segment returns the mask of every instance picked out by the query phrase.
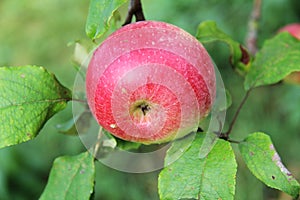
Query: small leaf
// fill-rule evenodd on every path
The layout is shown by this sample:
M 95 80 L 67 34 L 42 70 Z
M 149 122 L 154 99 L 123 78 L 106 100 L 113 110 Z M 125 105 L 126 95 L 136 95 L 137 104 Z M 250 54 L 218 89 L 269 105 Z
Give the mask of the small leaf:
M 231 107 L 232 103 L 232 97 L 229 91 L 227 89 L 226 91 L 226 108 L 224 109 L 229 109 L 227 108 Z
M 86 33 L 89 38 L 93 39 L 93 40 L 101 37 L 110 27 L 110 22 L 113 16 L 115 11 L 121 6 L 127 2 L 129 0 L 91 0 L 90 3 L 88 15 L 86 25 Z
M 239 72 L 243 74 L 247 72 L 249 67 L 249 63 L 251 59 L 249 54 L 245 48 L 239 43 L 235 41 L 228 35 L 218 28 L 215 22 L 213 21 L 206 21 L 201 23 L 198 27 L 196 37 L 199 41 L 203 43 L 207 43 L 219 41 L 226 43 L 229 46 L 231 55 L 230 61 L 231 63 L 235 68 Z
M 85 111 L 77 115 L 73 118 L 69 120 L 64 123 L 58 124 L 56 127 L 58 130 L 60 132 L 67 135 L 76 135 L 84 133 L 86 133 L 88 129 L 90 126 L 90 120 L 92 119 L 92 115 L 90 111 L 88 110 Z
M 83 46 L 83 45 L 78 42 L 77 43 L 76 41 L 74 50 L 73 59 L 74 63 L 78 65 L 78 66 L 82 66 L 86 68 L 88 67 L 84 65 L 88 58 L 89 58 L 89 54 L 87 48 Z
M 197 133 L 190 133 L 190 134 L 182 138 L 178 139 L 174 141 L 173 142 L 171 146 L 168 150 L 168 156 L 166 156 L 164 162 L 165 162 L 165 166 L 167 166 L 172 163 L 176 160 L 183 155 L 190 146 L 195 138 L 196 134 Z
M 203 143 L 200 148 L 199 153 L 199 158 L 203 159 L 204 158 L 208 155 L 215 145 L 217 143 L 218 139 L 218 135 L 215 133 L 207 132 L 205 135 L 205 137 Z
M 260 180 L 268 186 L 274 188 L 281 190 L 297 199 L 300 191 L 300 185 L 282 163 L 280 158 L 274 147 L 271 140 L 269 136 L 265 134 L 260 132 L 256 132 L 248 136 L 245 141 L 239 144 L 239 148 L 243 158 L 251 172 Z
M 226 88 L 224 93 L 221 94 L 225 97 L 218 97 L 221 99 L 216 99 L 215 102 L 216 100 L 215 105 L 216 106 L 212 108 L 215 109 L 216 113 L 217 111 L 221 112 L 219 111 L 225 111 L 229 108 L 231 107 L 232 103 L 232 98 L 230 93 Z
M 125 150 L 136 150 L 140 148 L 142 144 L 140 143 L 125 141 L 121 139 L 117 138 L 115 138 L 117 145 L 118 148 Z
M 257 54 L 255 59 L 253 62 L 250 70 L 246 77 L 244 85 L 245 89 L 248 90 L 255 87 L 277 83 L 291 73 L 295 71 L 300 71 L 300 41 L 294 38 L 288 33 L 281 33 L 271 39 L 267 40 L 264 44 L 262 48 Z
M 80 154 L 76 156 L 65 156 L 55 159 L 53 166 L 51 170 L 48 182 L 44 191 L 39 200 L 46 200 L 50 199 L 53 200 L 68 199 L 72 199 L 89 200 L 91 195 L 93 191 L 95 171 L 94 160 L 93 156 L 89 152 L 85 152 Z
M 0 148 L 3 147 L 12 145 L 27 141 L 35 137 L 43 126 L 53 115 L 66 107 L 66 102 L 71 99 L 71 92 L 60 84 L 55 77 L 55 76 L 42 67 L 34 66 L 24 66 L 22 67 L 0 67 L 0 114 L 1 118 L 0 125 Z
M 219 140 L 209 154 L 203 160 L 198 157 L 200 147 L 203 144 L 204 134 L 197 134 L 195 139 L 191 145 L 178 160 L 163 169 L 159 176 L 159 194 L 161 199 L 224 199 L 229 200 L 234 198 L 235 188 L 235 179 L 237 167 L 233 151 L 229 143 L 223 140 Z M 168 151 L 166 158 L 168 160 L 169 153 Z
M 132 142 L 123 140 L 119 138 L 115 137 L 110 133 L 104 129 L 102 129 L 102 131 L 104 135 L 104 137 L 102 137 L 102 147 L 101 152 L 102 150 L 106 151 L 107 149 L 105 148 L 110 148 L 110 150 L 114 149 L 115 148 L 119 148 L 123 150 L 135 150 L 139 149 L 142 144 L 140 143 Z M 106 144 L 113 144 L 111 145 L 104 145 Z

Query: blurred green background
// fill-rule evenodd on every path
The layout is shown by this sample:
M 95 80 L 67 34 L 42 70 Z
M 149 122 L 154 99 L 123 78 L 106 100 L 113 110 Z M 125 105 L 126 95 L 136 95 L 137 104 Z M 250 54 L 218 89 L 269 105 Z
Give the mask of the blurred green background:
M 67 45 L 79 40 L 88 40 L 84 31 L 89 1 L 73 0 L 21 0 L 0 0 L 0 66 L 10 66 L 31 64 L 42 65 L 57 75 L 58 79 L 67 87 L 72 88 L 76 73 L 72 63 L 74 45 Z M 74 155 L 85 150 L 78 137 L 62 135 L 55 128 L 56 124 L 66 121 L 71 117 L 71 104 L 67 109 L 52 118 L 46 125 L 36 139 L 19 145 L 0 149 L 0 200 L 20 199 L 38 199 L 46 184 L 48 175 L 54 159 L 62 155 Z M 256 89 L 251 95 L 244 108 L 233 131 L 232 137 L 237 140 L 243 139 L 247 134 L 256 131 L 264 131 L 270 135 L 284 163 L 299 181 L 300 178 L 300 87 L 289 85 L 279 84 L 279 85 Z M 247 31 L 247 25 L 252 6 L 252 0 L 143 0 L 144 13 L 147 19 L 165 21 L 181 27 L 192 34 L 196 34 L 196 28 L 201 21 L 208 20 L 215 20 L 220 28 L 240 42 L 244 43 Z M 95 199 L 122 200 L 158 199 L 157 190 L 157 178 L 158 172 L 143 174 L 131 174 L 119 172 L 97 163 Z M 265 39 L 272 37 L 281 26 L 293 22 L 300 22 L 300 0 L 263 0 L 261 21 L 259 29 L 259 48 Z M 239 165 L 237 178 L 236 195 L 236 200 L 290 199 L 290 197 L 271 189 L 267 188 L 248 171 L 247 171 L 236 150 Z M 227 45 L 219 44 L 208 45 L 208 50 L 221 72 L 225 85 L 233 96 L 233 106 L 228 112 L 227 122 L 230 120 L 244 93 L 243 88 L 243 79 L 234 74 L 229 64 Z M 123 21 L 127 7 L 125 6 L 120 10 Z

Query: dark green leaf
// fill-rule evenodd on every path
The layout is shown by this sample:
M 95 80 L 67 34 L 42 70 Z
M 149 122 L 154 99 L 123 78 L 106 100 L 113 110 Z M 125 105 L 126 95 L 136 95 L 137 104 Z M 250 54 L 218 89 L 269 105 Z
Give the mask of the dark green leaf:
M 69 200 L 77 199 L 84 200 L 89 200 L 91 195 L 93 191 L 95 171 L 94 160 L 93 156 L 89 152 L 85 152 L 76 156 L 66 156 L 60 157 L 55 160 L 52 168 L 50 174 L 48 182 L 44 191 L 39 200 L 62 200 L 60 199 Z
M 91 0 L 90 3 L 89 11 L 86 24 L 86 33 L 88 37 L 94 40 L 102 36 L 110 27 L 110 22 L 113 16 L 115 11 L 121 6 L 127 2 L 129 0 Z
M 286 168 L 282 163 L 280 158 L 274 147 L 271 140 L 269 136 L 261 132 L 257 132 L 250 135 L 245 139 L 245 141 L 239 144 L 239 148 L 243 158 L 251 172 L 260 180 L 270 187 L 275 188 L 287 193 L 295 198 L 299 195 L 300 187 L 299 183 L 295 180 L 290 172 Z
M 261 50 L 257 53 L 256 57 L 252 64 L 251 68 L 248 74 L 247 74 L 244 86 L 246 90 L 248 90 L 255 87 L 272 84 L 276 83 L 284 78 L 292 72 L 296 71 L 300 71 L 300 41 L 294 38 L 288 33 L 281 33 L 271 39 L 266 41 L 263 46 Z
M 142 144 L 140 143 L 131 142 L 122 140 L 123 139 L 115 138 L 116 139 L 117 147 L 124 150 L 134 150 L 139 149 Z
M 229 143 L 223 140 L 218 140 L 216 144 L 209 154 L 203 159 L 199 159 L 199 150 L 203 142 L 204 136 L 206 134 L 197 134 L 195 139 L 191 145 L 178 160 L 163 169 L 159 176 L 159 192 L 160 198 L 165 200 L 182 199 L 224 199 L 229 200 L 234 198 L 235 188 L 235 179 L 237 167 L 233 151 Z M 168 160 L 169 153 L 168 151 L 166 158 Z
M 60 84 L 55 77 L 55 76 L 42 67 L 34 66 L 24 66 L 22 67 L 0 67 L 0 114 L 1 118 L 0 125 L 0 148 L 3 147 L 12 145 L 27 141 L 35 137 L 43 126 L 53 115 L 66 107 L 66 102 L 71 99 L 71 92 Z
M 228 35 L 218 28 L 215 22 L 213 21 L 206 21 L 201 23 L 198 27 L 196 37 L 199 41 L 203 43 L 207 43 L 219 41 L 226 43 L 229 47 L 230 48 L 231 58 L 230 60 L 232 65 L 241 73 L 245 74 L 248 70 L 249 65 L 247 65 L 250 61 L 250 56 L 245 48 L 239 43 L 235 41 Z

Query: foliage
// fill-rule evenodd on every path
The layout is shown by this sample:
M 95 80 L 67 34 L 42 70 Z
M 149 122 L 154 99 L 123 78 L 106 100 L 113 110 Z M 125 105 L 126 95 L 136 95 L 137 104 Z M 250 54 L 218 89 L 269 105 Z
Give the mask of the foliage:
M 73 157 L 68 156 L 60 157 L 55 160 L 50 174 L 48 183 L 40 199 L 44 200 L 51 199 L 89 199 L 93 191 L 94 181 L 94 177 L 95 169 L 93 160 L 94 160 L 93 156 L 88 152 L 86 152 Z
M 106 31 L 110 29 L 111 23 L 111 21 L 113 17 L 113 13 L 121 6 L 128 1 L 126 0 L 91 0 L 90 4 L 89 13 L 87 19 L 86 28 L 86 32 L 87 36 L 94 40 L 101 37 Z
M 66 102 L 71 99 L 71 92 L 60 84 L 53 75 L 46 71 L 43 67 L 33 66 L 24 66 L 22 67 L 4 67 L 0 68 L 0 95 L 1 100 L 0 109 L 0 113 L 2 117 L 2 122 L 0 125 L 0 132 L 2 133 L 0 137 L 0 148 L 20 143 L 34 138 L 46 122 L 55 114 L 66 107 Z
M 300 185 L 282 163 L 282 162 L 271 141 L 269 136 L 263 133 L 258 132 L 250 135 L 242 142 L 239 145 L 240 150 L 245 161 L 247 165 L 253 174 L 259 179 L 269 186 L 283 191 L 289 194 L 295 198 L 298 198 L 299 194 L 299 189 Z
M 240 72 L 241 73 L 246 73 L 249 69 L 247 68 L 251 65 L 249 63 L 251 58 L 249 54 L 246 50 L 241 44 L 236 41 L 235 41 L 228 35 L 218 28 L 215 22 L 213 21 L 205 21 L 198 26 L 198 29 L 196 35 L 200 42 L 205 43 L 213 42 L 217 41 L 221 41 L 225 43 L 229 46 L 231 55 L 230 57 L 230 61 L 234 68 Z
M 232 148 L 231 149 L 230 143 L 223 140 L 219 140 L 210 153 L 205 158 L 201 159 L 194 155 L 197 155 L 204 139 L 204 134 L 201 133 L 196 135 L 195 139 L 191 145 L 178 160 L 163 169 L 159 177 L 159 191 L 161 199 L 214 199 L 222 198 L 230 200 L 234 198 L 235 184 L 235 177 L 237 166 Z M 166 156 L 166 160 L 173 155 L 168 152 Z
M 165 158 L 166 167 L 160 172 L 158 186 L 160 199 L 196 198 L 221 199 L 233 199 L 241 196 L 239 178 L 236 181 L 237 164 L 241 166 L 245 163 L 254 176 L 268 186 L 282 191 L 295 198 L 299 195 L 300 185 L 283 164 L 270 138 L 275 139 L 277 145 L 284 136 L 280 135 L 283 131 L 276 126 L 277 130 L 270 131 L 270 136 L 264 133 L 258 132 L 248 135 L 250 131 L 243 128 L 237 128 L 240 135 L 232 134 L 227 138 L 217 139 L 210 152 L 202 158 L 198 155 L 204 140 L 204 133 L 197 133 L 190 147 L 185 146 L 184 140 L 173 143 Z M 0 67 L 0 112 L 1 116 L 0 131 L 0 148 L 13 145 L 30 140 L 36 137 L 47 121 L 54 116 L 60 116 L 58 112 L 64 109 L 71 98 L 71 92 L 57 80 L 55 76 L 42 67 L 26 65 L 22 67 Z M 228 54 L 212 53 L 212 57 L 217 57 L 216 62 L 226 66 L 225 57 L 243 79 L 238 84 L 244 84 L 244 90 L 249 92 L 259 94 L 260 90 L 254 90 L 255 88 L 278 83 L 293 71 L 300 71 L 300 42 L 285 33 L 274 36 L 264 35 L 260 38 L 262 47 L 255 56 L 250 56 L 242 43 L 233 39 L 241 36 L 240 30 L 246 30 L 245 26 L 240 29 L 237 37 L 231 37 L 225 25 L 209 21 L 205 21 L 198 26 L 196 37 L 209 49 L 220 48 L 214 41 L 221 41 L 229 46 L 230 60 Z M 40 199 L 72 199 L 74 194 L 81 199 L 89 199 L 94 191 L 95 168 L 94 157 L 87 151 L 77 155 L 60 157 L 55 160 L 49 176 L 48 182 Z M 91 0 L 86 25 L 86 35 L 93 40 L 102 37 L 104 33 L 115 28 L 111 20 L 119 11 L 122 15 L 122 6 L 128 1 L 109 1 Z M 285 93 L 275 93 L 276 98 L 286 99 L 281 101 L 266 97 L 264 106 L 277 116 L 276 111 L 283 115 L 288 115 L 293 125 L 285 125 L 286 141 L 288 138 L 299 139 L 297 135 L 289 135 L 291 130 L 299 130 L 298 104 L 291 100 L 298 97 L 294 94 L 299 94 L 299 88 L 278 85 L 278 91 Z M 185 8 L 199 2 L 173 1 L 159 2 L 160 7 L 170 4 L 181 7 L 177 14 L 185 16 Z M 256 113 L 243 123 L 244 115 L 240 115 L 241 119 L 238 124 L 246 127 L 253 123 L 256 131 L 259 127 L 261 118 Z M 295 149 L 285 151 L 287 141 L 282 143 L 278 148 L 286 160 L 291 155 L 298 156 L 296 146 L 291 146 Z M 172 148 L 176 145 L 183 145 L 184 149 L 178 160 L 169 165 L 168 161 L 173 155 Z M 227 111 L 232 114 L 235 104 L 237 85 L 229 84 L 233 81 L 229 79 L 224 82 L 231 86 L 233 107 Z M 203 3 L 207 7 L 211 6 L 216 14 L 218 9 L 226 10 L 223 3 L 211 1 L 211 3 Z M 230 6 L 243 10 L 248 10 L 240 7 L 241 3 L 251 4 L 246 1 L 232 1 L 228 6 L 228 14 Z M 262 97 L 255 96 L 255 99 L 249 99 L 253 105 L 249 110 L 257 109 L 256 105 L 264 101 Z M 69 133 L 73 126 L 72 120 L 64 124 L 60 131 Z M 139 148 L 140 144 L 132 144 L 117 140 L 120 146 Z M 115 196 L 115 198 L 123 199 L 148 198 L 137 193 L 134 197 Z M 157 2 L 146 4 L 145 9 L 149 8 L 148 15 L 152 15 L 151 6 L 157 6 Z M 232 78 L 232 71 L 222 66 L 220 70 Z M 273 127 L 275 117 L 271 116 L 266 121 Z M 31 162 L 35 162 L 33 157 L 39 152 L 34 150 L 29 157 Z M 244 140 L 232 142 L 231 137 L 242 137 Z M 299 161 L 290 160 L 288 164 L 299 165 Z M 1 185 L 1 168 L 5 167 L 4 161 L 0 165 L 0 187 Z M 96 186 L 98 181 L 107 183 L 108 180 L 96 179 Z M 112 184 L 111 188 L 117 188 L 118 181 Z M 9 196 L 6 192 L 0 190 L 0 195 Z M 63 116 L 64 120 L 59 119 L 60 124 L 69 117 Z M 296 170 L 295 178 L 299 177 L 300 172 Z M 122 179 L 120 174 L 114 174 L 116 178 Z M 1 150 L 11 150 L 19 145 Z M 173 13 L 175 9 L 170 8 L 168 12 Z M 294 19 L 292 11 L 288 17 Z M 269 87 L 260 91 L 271 91 Z M 89 119 L 91 113 L 84 112 Z M 263 111 L 263 115 L 268 117 L 268 113 Z M 238 23 L 235 18 L 231 24 Z M 275 28 L 275 19 L 271 24 Z M 287 101 L 291 101 L 290 105 L 285 105 Z M 113 189 L 111 196 L 116 195 Z M 202 18 L 206 15 L 200 12 Z M 46 151 L 45 156 L 51 155 Z M 82 126 L 89 126 L 87 122 Z M 234 144 L 238 142 L 236 150 Z M 101 172 L 107 170 L 102 167 Z M 184 24 L 190 19 L 186 18 Z M 4 159 L 9 160 L 10 155 Z M 272 1 L 265 3 L 270 5 Z M 233 80 L 241 80 L 240 77 Z M 35 34 L 34 30 L 29 33 Z M 6 55 L 4 60 L 10 56 Z
M 276 83 L 283 79 L 291 73 L 296 71 L 300 71 L 300 68 L 299 64 L 300 60 L 300 42 L 287 33 L 284 33 L 267 40 L 264 44 L 261 50 L 257 54 L 250 71 L 247 75 L 245 82 L 245 89 L 248 90 L 255 87 Z

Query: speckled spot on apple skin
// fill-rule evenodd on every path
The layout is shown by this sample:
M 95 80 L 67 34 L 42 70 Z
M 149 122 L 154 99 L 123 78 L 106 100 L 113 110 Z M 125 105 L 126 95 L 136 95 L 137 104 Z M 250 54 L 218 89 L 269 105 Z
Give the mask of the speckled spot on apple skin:
M 118 126 L 115 124 L 110 124 L 110 127 L 114 129 Z
M 124 88 L 122 88 L 122 93 L 125 94 L 127 93 L 127 90 Z

